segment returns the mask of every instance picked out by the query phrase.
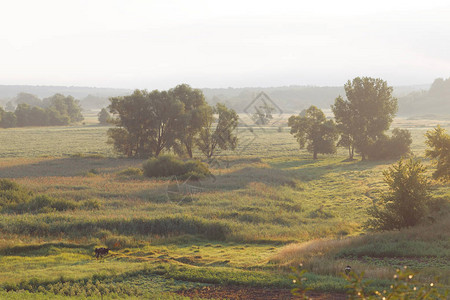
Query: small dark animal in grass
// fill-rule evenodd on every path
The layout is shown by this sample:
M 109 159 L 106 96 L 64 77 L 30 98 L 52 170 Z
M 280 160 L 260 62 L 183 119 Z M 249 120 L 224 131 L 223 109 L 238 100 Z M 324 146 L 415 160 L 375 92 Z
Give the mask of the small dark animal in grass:
M 95 255 L 98 260 L 99 257 L 103 257 L 103 256 L 108 254 L 110 249 L 108 248 L 100 247 L 102 248 L 95 248 Z
M 345 270 L 345 274 L 348 275 L 351 271 L 351 266 L 347 265 L 344 270 Z

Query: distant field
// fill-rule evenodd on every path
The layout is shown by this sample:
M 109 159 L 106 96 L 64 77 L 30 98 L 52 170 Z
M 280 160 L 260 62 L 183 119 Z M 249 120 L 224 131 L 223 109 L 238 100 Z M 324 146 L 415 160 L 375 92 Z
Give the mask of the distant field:
M 4 129 L 0 129 L 0 157 L 40 157 L 45 156 L 60 157 L 78 153 L 89 154 L 100 154 L 108 156 L 113 156 L 114 154 L 110 146 L 106 144 L 107 137 L 106 136 L 107 127 L 93 125 L 85 126 L 82 125 L 78 126 L 67 126 L 18 128 Z
M 43 297 L 49 292 L 60 294 L 76 295 L 89 280 L 98 283 L 92 290 L 99 290 L 108 284 L 123 285 L 124 289 L 136 289 L 128 293 L 137 297 L 149 293 L 165 298 L 178 296 L 164 293 L 218 283 L 290 288 L 288 265 L 302 261 L 313 273 L 308 281 L 315 290 L 344 292 L 344 284 L 339 274 L 345 264 L 351 264 L 376 279 L 375 285 L 384 286 L 396 268 L 404 264 L 421 271 L 423 281 L 439 274 L 445 284 L 449 285 L 450 269 L 447 262 L 450 258 L 450 223 L 439 221 L 432 227 L 373 237 L 374 245 L 368 239 L 354 238 L 365 232 L 361 226 L 367 218 L 366 210 L 385 188 L 381 173 L 394 161 L 362 162 L 343 162 L 347 152 L 341 148 L 336 155 L 320 156 L 315 162 L 309 153 L 298 150 L 298 145 L 287 127 L 257 129 L 239 128 L 240 145 L 237 150 L 220 153 L 211 166 L 214 177 L 198 183 L 189 183 L 192 191 L 186 192 L 186 186 L 172 178 L 153 180 L 138 176 L 129 176 L 119 173 L 130 167 L 141 167 L 143 160 L 119 158 L 106 143 L 106 128 L 92 124 L 69 127 L 25 128 L 0 130 L 0 177 L 10 178 L 34 192 L 83 203 L 89 199 L 101 208 L 80 208 L 63 212 L 24 214 L 0 213 L 0 286 L 37 292 L 40 284 Z M 395 125 L 412 130 L 413 152 L 421 158 L 425 150 L 424 133 L 437 123 L 431 121 L 397 119 Z M 94 246 L 110 246 L 113 253 L 101 263 L 92 258 Z M 433 194 L 450 201 L 450 186 L 433 181 Z M 340 239 L 354 237 L 346 243 L 335 242 L 335 253 L 317 239 Z M 287 244 L 312 241 L 315 251 L 300 249 L 295 244 L 284 248 Z

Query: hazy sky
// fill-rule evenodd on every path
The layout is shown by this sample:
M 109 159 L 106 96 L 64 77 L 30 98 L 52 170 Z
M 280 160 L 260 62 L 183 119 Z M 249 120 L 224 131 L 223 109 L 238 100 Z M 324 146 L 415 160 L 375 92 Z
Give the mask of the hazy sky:
M 393 85 L 430 83 L 437 77 L 450 77 L 450 1 L 398 1 L 394 0 L 362 1 L 282 1 L 244 1 L 182 0 L 178 1 L 110 0 L 38 0 L 0 0 L 0 84 L 65 85 L 159 89 L 169 88 L 179 83 L 188 83 L 195 87 L 223 87 L 305 85 L 343 85 L 347 80 L 357 76 L 381 77 Z

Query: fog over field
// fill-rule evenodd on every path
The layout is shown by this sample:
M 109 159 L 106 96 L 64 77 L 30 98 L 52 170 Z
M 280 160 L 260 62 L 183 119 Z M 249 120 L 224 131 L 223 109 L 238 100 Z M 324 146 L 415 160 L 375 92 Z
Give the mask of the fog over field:
M 0 84 L 23 85 L 89 86 L 134 89 L 166 89 L 183 82 L 198 88 L 269 87 L 294 85 L 341 86 L 349 79 L 358 76 L 380 77 L 395 86 L 404 85 L 431 84 L 436 78 L 449 76 L 450 64 L 449 16 L 450 4 L 446 0 L 418 1 L 378 1 L 372 4 L 354 0 L 302 2 L 286 0 L 278 1 L 230 1 L 219 3 L 200 0 L 186 2 L 181 0 L 169 1 L 65 1 L 45 0 L 41 1 L 17 0 L 3 5 L 0 14 L 0 27 L 9 29 L 2 32 L 0 63 L 2 70 L 0 74 Z
M 311 1 L 111 0 L 13 0 L 0 4 L 0 299 L 168 299 L 179 300 L 202 299 L 262 300 L 269 299 L 448 299 L 450 286 L 450 4 L 448 0 Z

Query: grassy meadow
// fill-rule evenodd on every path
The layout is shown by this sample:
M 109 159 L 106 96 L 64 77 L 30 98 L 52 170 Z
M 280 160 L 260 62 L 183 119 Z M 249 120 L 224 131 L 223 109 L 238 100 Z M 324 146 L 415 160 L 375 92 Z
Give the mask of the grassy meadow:
M 109 299 L 120 298 L 185 299 L 176 291 L 197 288 L 212 284 L 283 288 L 292 288 L 289 267 L 302 263 L 309 271 L 307 284 L 315 290 L 329 292 L 345 292 L 345 281 L 340 275 L 347 264 L 374 280 L 373 286 L 388 287 L 396 268 L 407 266 L 419 273 L 420 280 L 428 282 L 438 275 L 443 286 L 450 287 L 450 226 L 448 211 L 435 209 L 432 220 L 418 227 L 385 233 L 367 233 L 362 225 L 368 218 L 366 211 L 385 189 L 381 172 L 395 161 L 346 161 L 346 149 L 340 149 L 337 154 L 312 159 L 312 155 L 298 148 L 297 142 L 289 133 L 289 128 L 255 128 L 252 133 L 245 126 L 239 129 L 240 146 L 234 151 L 221 152 L 211 164 L 212 177 L 199 182 L 182 182 L 173 178 L 151 179 L 143 177 L 138 170 L 144 161 L 117 156 L 110 145 L 106 144 L 106 127 L 99 126 L 89 118 L 84 126 L 0 129 L 0 177 L 10 179 L 32 192 L 79 203 L 73 210 L 34 213 L 0 212 L 0 298 L 17 299 L 27 297 L 47 299 L 46 297 L 83 299 L 89 297 Z M 392 127 L 408 128 L 413 135 L 413 154 L 423 158 L 425 147 L 424 133 L 436 125 L 436 121 L 397 119 Z M 450 185 L 432 181 L 434 197 L 450 204 Z M 97 261 L 93 255 L 94 247 L 108 246 L 113 250 L 106 258 Z M 440 122 L 441 126 L 450 130 L 450 122 Z M 433 171 L 430 161 L 425 160 L 430 175 Z

